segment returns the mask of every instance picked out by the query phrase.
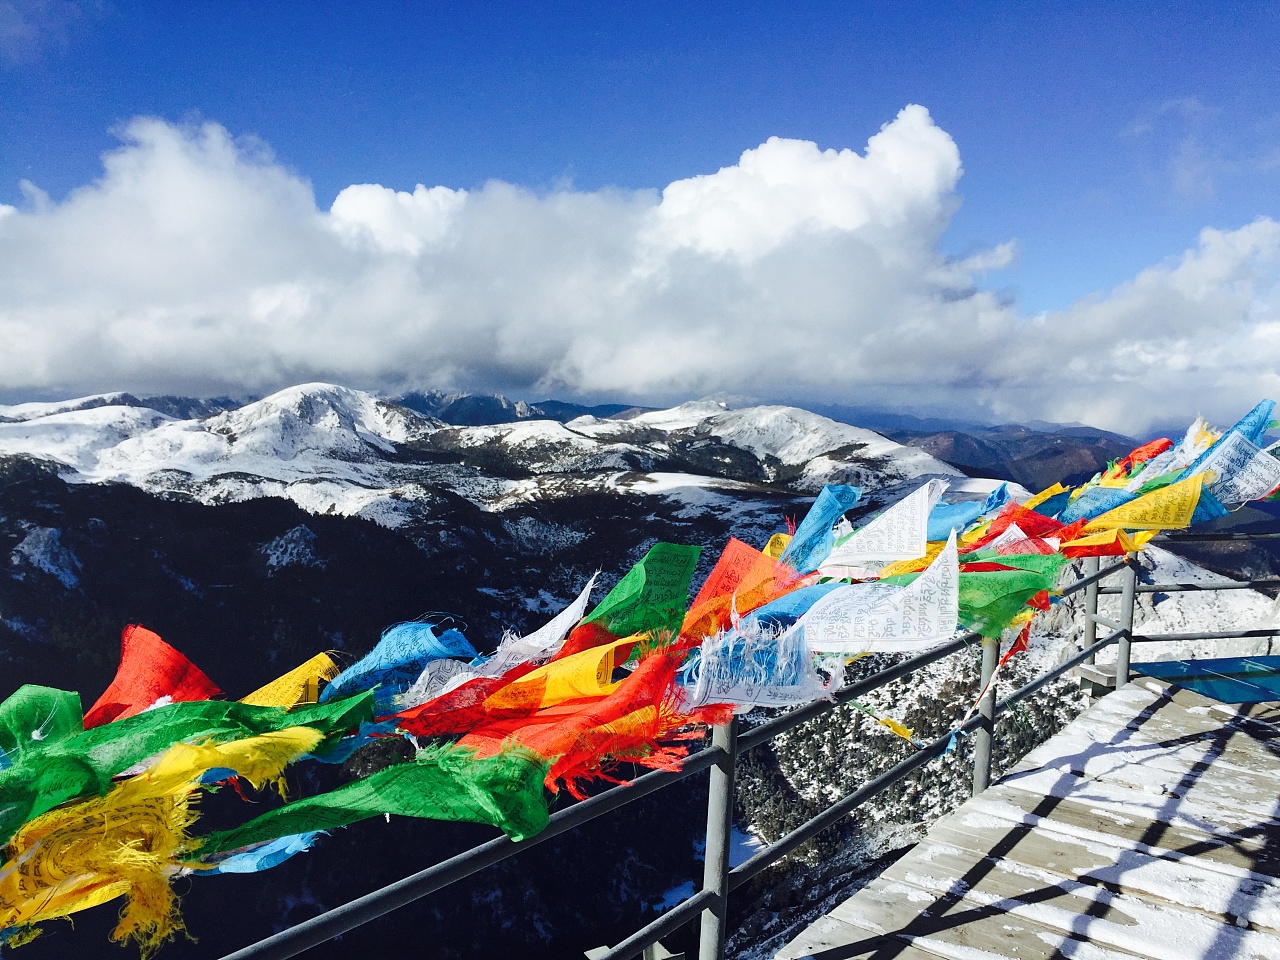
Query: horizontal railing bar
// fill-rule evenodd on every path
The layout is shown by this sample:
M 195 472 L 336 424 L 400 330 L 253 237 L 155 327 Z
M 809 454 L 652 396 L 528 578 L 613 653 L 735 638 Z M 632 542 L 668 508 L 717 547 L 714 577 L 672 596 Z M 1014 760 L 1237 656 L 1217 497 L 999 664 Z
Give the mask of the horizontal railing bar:
M 1223 590 L 1254 589 L 1261 587 L 1280 587 L 1280 579 L 1268 579 L 1243 582 L 1234 581 L 1218 584 L 1173 583 L 1165 584 L 1136 584 L 1136 593 L 1168 593 L 1202 591 L 1210 592 Z M 1122 593 L 1122 588 L 1114 587 L 1105 587 L 1098 590 L 1099 595 L 1113 595 Z
M 403 879 L 318 915 L 261 941 L 224 956 L 222 960 L 285 960 L 501 861 L 676 782 L 701 772 L 718 762 L 726 752 L 718 747 L 711 747 L 685 757 L 677 770 L 657 770 L 552 814 L 548 826 L 538 834 L 519 842 L 500 836 Z
M 704 889 L 685 900 L 618 944 L 599 956 L 595 960 L 629 960 L 639 955 L 648 947 L 696 918 L 703 910 L 711 907 L 719 898 L 713 891 Z
M 1050 671 L 1033 680 L 1014 691 L 996 704 L 996 716 L 1065 674 L 1105 647 L 1119 640 L 1124 634 L 1125 630 L 1117 630 L 1116 632 L 1082 649 Z
M 1114 631 L 1120 631 L 1124 629 L 1120 623 L 1108 617 L 1098 614 L 1086 614 L 1087 618 L 1106 627 Z
M 223 957 L 222 960 L 285 960 L 560 834 L 713 766 L 725 751 L 712 747 L 684 757 L 678 769 L 654 771 L 553 814 L 546 830 L 517 844 L 503 835 Z M 938 738 L 816 815 L 730 872 L 729 888 L 732 891 L 877 795 L 944 752 L 952 737 L 974 731 L 984 720 L 976 714 L 959 727 Z M 739 750 L 746 751 L 865 694 L 962 650 L 980 635 L 971 631 L 851 684 L 829 700 L 808 704 L 742 733 L 738 739 Z M 705 890 L 693 895 L 604 954 L 606 960 L 627 960 L 691 920 L 717 900 L 715 893 Z M 997 717 L 1126 634 L 1117 622 L 1097 614 L 1091 618 L 1115 631 L 999 701 L 994 708 Z M 1280 636 L 1279 629 L 1133 635 L 1132 640 L 1142 642 L 1171 642 Z M 1280 585 L 1279 579 L 1211 585 L 1183 584 L 1136 585 L 1144 593 L 1240 589 Z M 1124 560 L 1076 581 L 1059 592 L 1064 597 L 1131 565 Z M 1280 533 L 1189 535 L 1164 538 L 1173 540 L 1280 539 Z M 1099 594 L 1119 594 L 1120 588 L 1099 588 Z
M 749 751 L 778 735 L 824 714 L 839 706 L 963 649 L 972 641 L 980 638 L 977 633 L 968 632 L 914 657 L 902 661 L 849 685 L 834 695 L 833 699 L 816 701 L 765 722 L 739 734 L 737 742 L 739 753 Z
M 1244 540 L 1267 539 L 1280 539 L 1280 531 L 1263 532 L 1173 533 L 1164 535 L 1156 539 L 1164 541 L 1177 542 L 1207 542 L 1219 540 Z
M 1086 577 L 1077 580 L 1059 591 L 1059 595 L 1063 597 L 1068 596 L 1100 580 L 1129 566 L 1128 561 L 1121 561 L 1101 569 L 1097 572 Z
M 729 887 L 731 892 L 796 849 L 805 842 L 837 822 L 867 801 L 943 753 L 954 735 L 970 733 L 985 721 L 985 717 L 976 714 L 962 725 L 921 747 L 917 751 L 833 804 L 799 827 L 755 854 L 742 864 L 729 872 Z
M 941 736 L 815 816 L 807 822 L 758 852 L 730 873 L 730 891 L 781 859 L 805 842 L 846 816 L 859 806 L 943 752 L 954 735 L 970 732 L 980 726 L 984 718 L 976 714 L 961 726 Z M 1083 649 L 1053 670 L 1016 691 L 996 704 L 996 716 L 1013 705 L 1059 677 L 1098 651 L 1116 641 L 1123 631 L 1117 632 Z
M 1152 635 L 1142 634 L 1136 634 L 1131 637 L 1134 642 L 1180 642 L 1204 639 L 1209 640 L 1233 639 L 1280 636 L 1280 628 L 1260 628 L 1238 631 L 1196 632 L 1157 634 Z

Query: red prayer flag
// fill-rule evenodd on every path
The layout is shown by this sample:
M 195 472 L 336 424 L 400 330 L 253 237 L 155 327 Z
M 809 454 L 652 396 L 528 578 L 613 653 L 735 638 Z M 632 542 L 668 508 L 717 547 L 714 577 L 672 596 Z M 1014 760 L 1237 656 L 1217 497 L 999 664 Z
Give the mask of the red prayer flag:
M 121 643 L 121 661 L 112 683 L 84 717 L 84 727 L 88 729 L 140 713 L 164 699 L 170 702 L 205 701 L 221 695 L 222 691 L 193 663 L 153 632 L 139 625 L 130 624 L 123 632 Z
M 1038 513 L 1015 502 L 1010 502 L 1000 509 L 992 521 L 985 536 L 966 547 L 970 552 L 982 549 L 1007 531 L 1010 526 L 1015 524 L 1028 537 L 1039 537 L 1058 536 L 1058 531 L 1063 530 L 1063 524 L 1056 520 Z
M 1116 476 L 1128 475 L 1134 466 L 1143 463 L 1172 448 L 1173 442 L 1166 438 L 1159 438 L 1141 446 L 1130 453 L 1116 465 Z

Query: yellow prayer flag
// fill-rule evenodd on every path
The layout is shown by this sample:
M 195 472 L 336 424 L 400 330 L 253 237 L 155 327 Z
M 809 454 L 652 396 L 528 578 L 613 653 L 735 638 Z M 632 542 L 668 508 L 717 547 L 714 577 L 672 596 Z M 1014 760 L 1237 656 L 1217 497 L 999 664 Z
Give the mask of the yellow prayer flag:
M 1202 473 L 1147 493 L 1129 502 L 1104 513 L 1090 521 L 1082 530 L 1086 534 L 1108 529 L 1149 530 L 1182 529 L 1189 525 L 1194 514 L 1206 476 Z
M 300 704 L 317 703 L 320 681 L 330 681 L 340 673 L 341 669 L 328 653 L 320 653 L 287 673 L 243 698 L 240 702 L 251 705 L 289 708 Z
M 1117 474 L 1110 476 L 1104 476 L 1097 482 L 1096 486 L 1102 487 L 1123 489 L 1129 484 L 1130 480 L 1129 476 L 1122 474 Z
M 1084 536 L 1061 545 L 1064 552 L 1070 548 L 1105 547 L 1118 545 L 1122 552 L 1140 552 L 1156 534 L 1158 530 L 1135 531 L 1132 535 L 1122 529 L 1108 529 Z
M 780 558 L 785 550 L 791 539 L 791 535 L 787 534 L 778 533 L 773 535 L 767 543 L 763 551 L 764 555 L 771 559 L 776 560 Z
M 1024 508 L 1033 510 L 1042 503 L 1053 497 L 1065 492 L 1069 489 L 1059 482 L 1055 482 L 1053 485 L 1038 493 L 1023 503 Z
M 896 561 L 885 566 L 879 572 L 877 576 L 881 579 L 906 573 L 920 572 L 930 565 L 941 553 L 945 546 L 943 541 L 934 541 L 927 544 L 925 556 L 916 559 Z
M 1032 621 L 1038 612 L 1037 610 L 1030 608 L 1024 608 L 1015 615 L 1010 621 L 1006 629 L 1012 629 L 1019 628 Z
M 910 742 L 914 742 L 914 732 L 909 728 L 892 718 L 888 717 L 881 718 L 877 716 L 876 721 L 884 726 L 900 737 Z
M 175 744 L 149 769 L 116 785 L 107 794 L 57 808 L 28 821 L 14 836 L 6 850 L 7 860 L 0 868 L 0 929 L 30 926 L 48 920 L 62 918 L 122 896 L 128 898 L 112 936 L 116 941 L 137 940 L 144 959 L 183 928 L 169 880 L 177 873 L 188 832 L 196 818 L 190 799 L 206 771 L 229 768 L 259 787 L 281 776 L 286 765 L 317 746 L 323 735 L 309 728 L 295 727 L 224 744 Z
M 618 686 L 612 680 L 617 650 L 624 646 L 633 646 L 644 638 L 640 635 L 633 635 L 604 645 L 590 648 L 546 664 L 496 690 L 484 703 L 490 709 L 530 708 L 543 709 L 566 701 L 607 695 Z
M 1219 440 L 1222 436 L 1221 432 L 1213 428 L 1202 418 L 1198 418 L 1193 426 L 1196 432 L 1193 443 L 1196 450 L 1201 451 L 1207 449 Z

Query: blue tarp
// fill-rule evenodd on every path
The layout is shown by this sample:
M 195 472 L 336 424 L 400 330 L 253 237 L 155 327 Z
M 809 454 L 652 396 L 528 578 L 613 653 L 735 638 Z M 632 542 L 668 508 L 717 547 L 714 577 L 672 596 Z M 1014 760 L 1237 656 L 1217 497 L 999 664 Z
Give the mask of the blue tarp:
M 1280 657 L 1242 657 L 1141 663 L 1133 664 L 1132 669 L 1139 674 L 1168 681 L 1207 697 L 1226 703 L 1238 704 L 1280 701 Z

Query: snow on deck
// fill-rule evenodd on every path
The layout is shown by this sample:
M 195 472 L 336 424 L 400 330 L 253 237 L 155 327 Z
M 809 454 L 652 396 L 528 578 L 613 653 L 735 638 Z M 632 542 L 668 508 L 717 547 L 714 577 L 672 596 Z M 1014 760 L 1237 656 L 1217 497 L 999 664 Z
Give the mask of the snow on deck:
M 879 957 L 980 959 L 1069 957 L 1102 960 L 1280 957 L 1280 704 L 1226 705 L 1145 677 L 1100 700 L 1065 729 L 1028 755 L 997 784 L 933 826 L 924 840 L 870 884 L 809 927 L 776 955 L 778 960 Z

